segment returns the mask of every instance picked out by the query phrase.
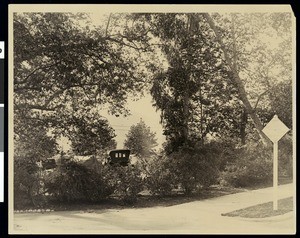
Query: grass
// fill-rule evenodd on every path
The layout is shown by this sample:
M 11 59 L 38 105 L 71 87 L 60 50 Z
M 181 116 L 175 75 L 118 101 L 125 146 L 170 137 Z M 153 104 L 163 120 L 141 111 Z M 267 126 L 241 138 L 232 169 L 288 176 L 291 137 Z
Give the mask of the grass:
M 227 213 L 221 215 L 225 216 L 234 217 L 255 218 L 260 218 L 271 217 L 275 216 L 282 215 L 288 212 L 293 211 L 293 199 L 294 198 L 291 197 L 287 198 L 278 200 L 278 210 L 273 210 L 273 202 L 269 202 L 252 206 Z

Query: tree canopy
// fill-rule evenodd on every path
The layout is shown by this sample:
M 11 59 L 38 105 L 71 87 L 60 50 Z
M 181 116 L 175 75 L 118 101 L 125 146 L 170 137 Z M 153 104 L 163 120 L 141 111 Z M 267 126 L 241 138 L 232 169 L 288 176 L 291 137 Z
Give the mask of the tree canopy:
M 204 141 L 207 135 L 239 138 L 245 144 L 247 132 L 255 126 L 260 134 L 264 124 L 276 113 L 291 127 L 291 16 L 285 13 L 218 14 L 196 13 L 138 13 L 131 14 L 119 13 L 109 14 L 102 25 L 92 25 L 89 21 L 89 15 L 80 13 L 14 13 L 14 128 L 17 141 L 29 136 L 30 128 L 39 128 L 46 137 L 66 135 L 72 142 L 74 150 L 81 154 L 92 153 L 96 147 L 103 148 L 110 146 L 115 135 L 108 121 L 101 114 L 101 109 L 107 107 L 110 113 L 128 115 L 126 104 L 128 97 L 142 95 L 144 91 L 150 89 L 156 107 L 162 111 L 161 116 L 165 134 L 174 148 L 190 141 Z M 277 39 L 271 48 L 265 39 Z
M 169 63 L 169 68 L 164 72 L 158 73 L 154 79 L 153 86 L 151 92 L 154 98 L 156 106 L 162 110 L 162 118 L 165 124 L 165 134 L 174 148 L 176 148 L 186 142 L 198 140 L 202 141 L 207 134 L 211 133 L 222 134 L 236 134 L 235 130 L 238 118 L 234 115 L 234 110 L 240 111 L 241 107 L 238 97 L 238 93 L 231 80 L 231 76 L 228 71 L 224 66 L 221 50 L 212 39 L 208 26 L 203 20 L 196 23 L 195 18 L 198 14 L 156 14 L 152 22 L 153 30 L 158 37 L 162 38 L 163 44 L 162 49 Z M 169 32 L 175 27 L 176 31 Z
M 126 34 L 108 35 L 108 30 L 104 31 L 101 27 L 89 29 L 86 14 L 57 13 L 19 13 L 14 15 L 14 130 L 16 134 L 22 136 L 26 132 L 25 127 L 29 128 L 38 126 L 46 132 L 51 128 L 52 135 L 64 135 L 73 141 L 75 147 L 79 150 L 79 144 L 93 134 L 98 133 L 99 138 L 91 143 L 103 147 L 114 136 L 112 129 L 99 112 L 102 107 L 106 106 L 112 114 L 127 114 L 126 101 L 129 95 L 137 95 L 145 86 L 145 69 L 141 70 L 138 66 L 136 58 L 139 54 L 138 50 L 128 54 L 138 40 L 139 36 L 132 36 L 129 42 L 121 39 L 128 38 Z

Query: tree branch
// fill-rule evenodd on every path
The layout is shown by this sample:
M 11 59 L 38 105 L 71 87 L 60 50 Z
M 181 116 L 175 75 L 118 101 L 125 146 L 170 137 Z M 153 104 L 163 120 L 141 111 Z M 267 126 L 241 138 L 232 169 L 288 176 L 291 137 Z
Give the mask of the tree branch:
M 269 92 L 269 90 L 266 90 L 266 91 L 262 93 L 259 95 L 254 107 L 254 109 L 255 111 L 257 107 L 260 100 L 265 94 Z
M 22 84 L 26 83 L 29 78 L 39 70 L 42 70 L 50 68 L 53 66 L 57 65 L 58 63 L 57 61 L 56 63 L 49 65 L 39 67 L 30 72 L 24 79 L 18 82 L 14 82 L 14 84 Z
M 123 41 L 119 40 L 118 40 L 109 36 L 105 39 L 107 39 L 120 44 L 134 49 L 140 51 L 138 50 L 143 50 L 148 48 L 146 47 L 147 48 L 141 47 L 137 47 L 126 43 L 122 40 Z
M 106 27 L 105 33 L 105 37 L 107 37 L 108 33 L 108 29 L 110 22 L 112 13 L 110 13 L 109 16 L 108 21 Z
M 47 106 L 43 105 L 38 105 L 28 104 L 22 103 L 24 104 L 19 104 L 15 105 L 17 104 L 13 105 L 17 108 L 23 109 L 25 108 L 30 110 L 33 109 L 45 111 L 54 111 L 60 106 L 57 106 L 53 108 L 48 108 Z

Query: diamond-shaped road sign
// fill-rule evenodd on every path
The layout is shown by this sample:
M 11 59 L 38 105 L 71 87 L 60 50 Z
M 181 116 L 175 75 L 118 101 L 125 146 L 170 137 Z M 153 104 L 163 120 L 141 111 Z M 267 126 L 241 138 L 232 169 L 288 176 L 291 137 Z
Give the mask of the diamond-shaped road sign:
M 274 115 L 274 116 L 268 124 L 263 128 L 263 132 L 273 143 L 273 154 L 274 156 L 273 163 L 273 210 L 278 210 L 278 142 L 289 130 L 289 128 L 279 119 L 277 115 Z
M 279 119 L 277 115 L 274 115 L 274 116 L 271 120 L 263 129 L 263 133 L 273 142 L 278 142 L 289 130 L 289 128 Z

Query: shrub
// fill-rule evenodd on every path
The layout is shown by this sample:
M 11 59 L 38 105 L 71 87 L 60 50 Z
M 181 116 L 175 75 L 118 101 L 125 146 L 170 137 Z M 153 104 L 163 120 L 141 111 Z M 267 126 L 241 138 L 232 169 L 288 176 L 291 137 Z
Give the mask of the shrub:
M 141 175 L 140 171 L 138 167 L 128 166 L 124 167 L 116 165 L 102 165 L 97 159 L 93 157 L 83 163 L 76 162 L 73 158 L 66 158 L 63 156 L 59 166 L 46 176 L 46 180 L 45 187 L 47 191 L 55 201 L 66 202 L 73 202 L 77 201 L 88 202 L 93 202 L 105 199 L 112 195 L 116 196 L 126 203 L 132 203 L 136 201 L 138 193 L 142 190 L 143 187 Z
M 38 172 L 39 169 L 36 163 L 29 158 L 26 159 L 22 158 L 15 158 L 14 163 L 14 209 L 21 209 L 33 207 L 40 207 L 44 205 L 44 201 L 42 197 L 41 188 L 41 178 Z
M 279 165 L 279 174 L 283 176 L 287 176 L 288 178 L 292 178 L 293 174 L 293 144 L 292 139 L 286 136 L 280 140 L 278 144 L 279 151 L 278 155 Z
M 246 147 L 239 151 L 239 158 L 234 161 L 234 162 L 227 165 L 224 172 L 222 174 L 223 179 L 232 186 L 237 187 L 248 187 L 260 185 L 265 185 L 269 184 L 272 180 L 272 150 L 269 148 L 267 148 L 260 144 L 255 145 L 253 144 Z
M 176 187 L 178 183 L 177 181 L 177 177 L 173 174 L 170 168 L 172 164 L 171 163 L 173 162 L 170 158 L 166 157 L 162 157 L 160 158 L 156 158 L 152 160 L 148 163 L 147 170 L 147 175 L 146 180 L 145 178 L 147 188 L 151 194 L 162 195 L 162 196 L 166 195 L 170 195 L 172 193 L 172 189 Z
M 152 194 L 166 195 L 171 194 L 174 188 L 181 187 L 186 194 L 189 194 L 196 190 L 205 188 L 217 182 L 219 175 L 218 168 L 219 164 L 217 164 L 219 153 L 215 146 L 205 145 L 206 146 L 190 147 L 186 146 L 178 149 L 178 151 L 158 159 L 152 161 L 149 167 L 149 175 L 147 178 L 147 184 L 148 188 Z
M 79 201 L 97 201 L 105 198 L 110 195 L 113 191 L 105 182 L 99 174 L 83 165 L 76 162 L 72 160 L 63 163 L 59 166 L 51 173 L 47 177 L 45 185 L 48 193 L 51 194 L 54 199 L 62 202 Z
M 114 195 L 119 197 L 123 202 L 127 204 L 131 204 L 137 201 L 138 193 L 142 191 L 143 187 L 143 182 L 141 177 L 141 173 L 140 169 L 136 166 L 121 166 L 116 164 L 111 166 L 109 165 L 103 167 L 102 174 L 104 180 L 108 187 L 112 189 Z
M 239 143 L 238 142 L 232 139 L 233 140 L 225 139 L 227 140 L 217 141 L 213 141 L 209 143 L 204 145 L 205 146 L 205 150 L 212 155 L 214 159 L 214 163 L 218 168 L 221 172 L 225 169 L 226 165 L 227 164 L 237 160 L 239 158 L 239 154 L 242 149 L 243 148 L 238 148 L 235 146 Z
M 179 151 L 172 154 L 171 157 L 173 162 L 171 168 L 171 172 L 174 173 L 177 178 L 177 180 L 183 189 L 186 194 L 190 194 L 195 190 L 206 188 L 215 183 L 216 183 L 219 177 L 218 164 L 217 162 L 218 158 L 218 153 L 212 150 L 210 146 L 205 145 L 196 148 L 190 147 L 182 147 Z

